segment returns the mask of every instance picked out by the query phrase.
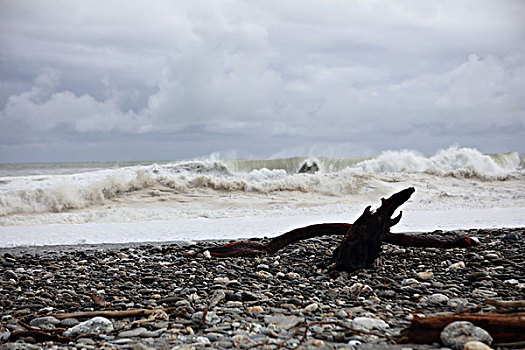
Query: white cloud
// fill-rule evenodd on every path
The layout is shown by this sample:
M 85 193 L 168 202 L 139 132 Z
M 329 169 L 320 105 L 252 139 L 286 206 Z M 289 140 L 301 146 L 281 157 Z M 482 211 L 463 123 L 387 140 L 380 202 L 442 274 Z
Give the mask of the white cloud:
M 311 150 L 311 143 L 343 150 L 336 145 L 348 145 L 364 153 L 387 148 L 445 147 L 465 139 L 464 129 L 477 131 L 468 140 L 470 146 L 486 143 L 486 133 L 498 133 L 498 144 L 515 148 L 525 129 L 525 44 L 523 18 L 525 5 L 518 1 L 495 3 L 491 1 L 422 3 L 411 1 L 382 2 L 376 1 L 300 1 L 249 3 L 231 0 L 209 3 L 158 1 L 133 4 L 114 2 L 85 3 L 40 1 L 4 3 L 0 7 L 0 51 L 2 83 L 0 93 L 1 144 L 42 144 L 74 139 L 77 143 L 92 142 L 94 137 L 111 142 L 117 136 L 126 138 L 128 147 L 141 140 L 175 143 L 179 149 L 187 146 L 188 138 L 209 152 L 221 147 L 265 155 L 278 154 L 279 148 Z M 421 134 L 434 141 L 421 146 Z

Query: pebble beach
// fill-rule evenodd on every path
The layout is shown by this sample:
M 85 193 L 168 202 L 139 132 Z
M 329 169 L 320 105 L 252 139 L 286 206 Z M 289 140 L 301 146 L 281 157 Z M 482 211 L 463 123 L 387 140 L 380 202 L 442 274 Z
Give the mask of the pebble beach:
M 507 229 L 476 229 L 460 232 L 479 239 L 481 245 L 476 247 L 447 249 L 401 247 L 385 244 L 377 266 L 354 273 L 336 272 L 329 270 L 329 257 L 342 237 L 315 238 L 288 246 L 274 255 L 256 258 L 214 258 L 202 249 L 229 242 L 213 241 L 8 248 L 0 249 L 0 316 L 0 349 L 190 349 L 205 348 L 238 349 L 438 349 L 447 347 L 440 343 L 422 344 L 395 344 L 393 340 L 409 325 L 414 314 L 456 313 L 475 308 L 488 312 L 496 308 L 486 304 L 486 299 L 520 300 L 525 293 L 525 256 L 523 246 L 525 228 Z M 138 310 L 152 310 L 142 316 L 59 317 L 65 313 Z M 40 340 L 31 335 L 15 336 L 18 331 L 59 329 L 66 340 Z M 506 348 L 493 343 L 492 348 Z

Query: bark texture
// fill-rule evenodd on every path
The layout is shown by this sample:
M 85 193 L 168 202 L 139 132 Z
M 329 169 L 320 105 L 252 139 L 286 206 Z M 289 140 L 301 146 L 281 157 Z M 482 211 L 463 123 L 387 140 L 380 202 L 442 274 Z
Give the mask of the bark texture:
M 381 206 L 376 211 L 371 211 L 370 206 L 365 209 L 363 213 L 348 230 L 339 246 L 337 247 L 332 256 L 332 260 L 335 270 L 342 270 L 350 272 L 363 268 L 371 266 L 380 253 L 382 243 L 391 227 L 397 224 L 401 220 L 402 212 L 396 218 L 391 218 L 397 208 L 407 201 L 414 192 L 415 188 L 411 187 L 397 193 L 386 199 L 383 198 Z

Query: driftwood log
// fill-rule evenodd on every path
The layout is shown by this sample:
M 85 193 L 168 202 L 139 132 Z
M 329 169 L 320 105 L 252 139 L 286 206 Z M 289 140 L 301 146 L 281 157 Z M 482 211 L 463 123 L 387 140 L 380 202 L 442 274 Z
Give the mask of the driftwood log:
M 495 343 L 505 343 L 525 341 L 525 313 L 519 312 L 510 314 L 506 313 L 482 313 L 451 315 L 445 315 L 423 316 L 415 315 L 409 327 L 402 331 L 400 336 L 397 340 L 398 343 L 412 343 L 425 344 L 440 341 L 440 335 L 442 330 L 449 324 L 456 321 L 468 321 L 485 330 L 493 337 Z
M 333 253 L 332 260 L 334 269 L 340 270 L 353 271 L 357 269 L 370 266 L 377 257 L 383 242 L 400 246 L 448 248 L 477 246 L 479 242 L 466 236 L 457 234 L 439 235 L 430 235 L 391 233 L 389 229 L 401 220 L 402 212 L 396 218 L 391 218 L 397 208 L 407 201 L 414 192 L 414 188 L 411 187 L 396 193 L 387 199 L 382 199 L 382 204 L 377 210 L 371 211 L 369 205 L 354 224 L 342 223 L 333 223 L 317 224 L 299 228 L 293 230 L 278 236 L 265 243 L 249 241 L 236 242 L 217 247 L 206 248 L 213 257 L 253 257 L 263 255 L 270 255 L 289 245 L 306 239 L 328 235 L 341 235 L 345 237 Z

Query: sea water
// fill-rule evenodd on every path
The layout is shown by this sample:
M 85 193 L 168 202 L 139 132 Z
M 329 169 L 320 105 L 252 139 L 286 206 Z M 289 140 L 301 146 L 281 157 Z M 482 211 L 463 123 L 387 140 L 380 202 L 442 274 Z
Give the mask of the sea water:
M 525 182 L 524 157 L 515 152 L 487 155 L 474 149 L 451 147 L 428 157 L 414 151 L 388 151 L 371 158 L 298 157 L 283 159 L 249 160 L 230 160 L 213 157 L 195 160 L 152 162 L 110 162 L 22 164 L 0 164 L 0 247 L 35 245 L 110 243 L 238 238 L 274 236 L 300 226 L 325 222 L 353 222 L 366 206 L 379 207 L 380 199 L 409 186 L 415 187 L 416 191 L 410 200 L 402 207 L 403 219 L 392 231 L 403 232 L 480 228 L 525 227 Z

